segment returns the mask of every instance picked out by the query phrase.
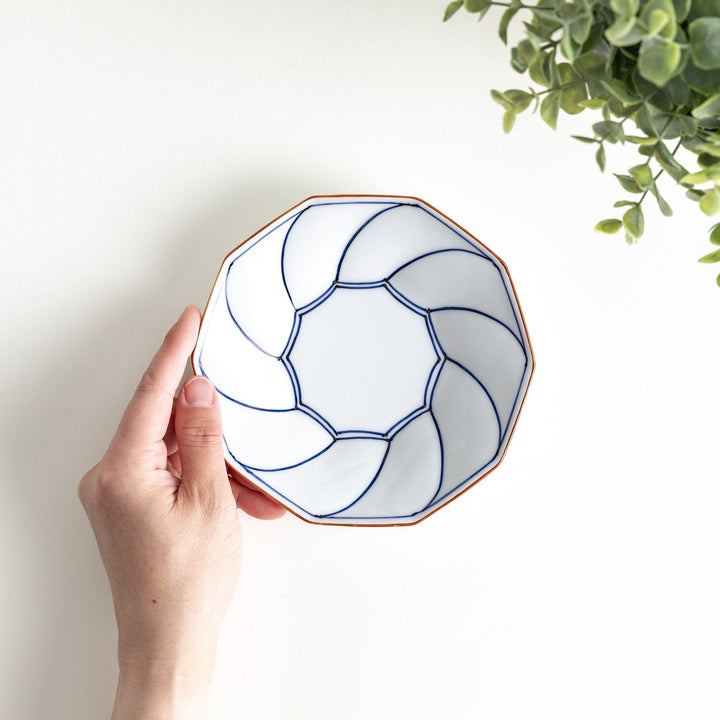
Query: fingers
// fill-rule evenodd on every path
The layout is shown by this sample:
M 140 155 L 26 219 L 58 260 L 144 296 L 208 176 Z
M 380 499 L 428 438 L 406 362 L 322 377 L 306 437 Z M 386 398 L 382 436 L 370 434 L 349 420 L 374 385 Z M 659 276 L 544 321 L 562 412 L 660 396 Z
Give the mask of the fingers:
M 280 518 L 285 514 L 286 510 L 274 500 L 265 495 L 258 490 L 252 489 L 232 478 L 229 480 L 237 508 L 241 509 L 248 514 L 256 518 L 264 520 L 268 520 Z
M 195 497 L 213 498 L 226 492 L 229 501 L 227 477 L 223 448 L 222 425 L 219 403 L 213 385 L 205 377 L 193 377 L 186 382 L 179 394 L 175 409 L 175 433 L 182 472 L 182 482 L 181 487 Z
M 174 394 L 183 374 L 188 357 L 192 351 L 197 337 L 200 319 L 199 311 L 192 306 L 185 309 L 176 323 L 172 326 L 143 376 L 135 393 L 124 413 L 117 432 L 110 447 L 122 456 L 127 456 L 162 440 L 166 432 L 172 410 Z

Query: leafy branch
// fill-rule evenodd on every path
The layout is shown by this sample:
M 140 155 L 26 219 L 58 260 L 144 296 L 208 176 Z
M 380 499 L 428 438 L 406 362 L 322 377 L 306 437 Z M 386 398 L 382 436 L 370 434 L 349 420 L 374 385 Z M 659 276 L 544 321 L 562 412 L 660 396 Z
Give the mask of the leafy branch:
M 560 112 L 573 115 L 589 110 L 599 111 L 603 119 L 592 124 L 592 136 L 573 136 L 577 141 L 595 146 L 595 161 L 602 172 L 606 165 L 606 144 L 633 144 L 643 161 L 616 177 L 622 188 L 633 197 L 615 202 L 615 208 L 626 208 L 621 218 L 608 218 L 597 223 L 596 231 L 614 234 L 624 228 L 627 243 L 636 243 L 644 233 L 643 202 L 652 194 L 662 215 L 671 216 L 673 211 L 660 193 L 657 180 L 664 176 L 684 188 L 689 199 L 698 203 L 703 214 L 720 214 L 720 0 L 540 0 L 532 6 L 519 0 L 454 0 L 445 9 L 445 22 L 463 8 L 481 20 L 494 5 L 503 8 L 498 27 L 499 39 L 507 46 L 509 27 L 520 12 L 529 13 L 523 22 L 524 36 L 510 51 L 510 63 L 518 73 L 527 74 L 535 86 L 526 89 L 492 90 L 492 98 L 503 107 L 503 130 L 510 133 L 518 116 L 530 108 L 555 130 Z M 697 168 L 691 173 L 676 158 L 681 148 L 696 159 Z M 710 229 L 710 243 L 720 246 L 720 222 Z M 699 258 L 702 263 L 720 262 L 720 249 Z M 630 120 L 638 131 L 631 134 L 625 128 Z M 677 140 L 671 151 L 667 142 Z

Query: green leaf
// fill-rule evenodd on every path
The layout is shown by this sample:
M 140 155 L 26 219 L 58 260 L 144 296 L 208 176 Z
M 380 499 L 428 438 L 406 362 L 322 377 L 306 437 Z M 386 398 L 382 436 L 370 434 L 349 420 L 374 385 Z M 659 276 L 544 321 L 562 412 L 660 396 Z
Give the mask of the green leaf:
M 684 81 L 694 90 L 704 95 L 709 96 L 717 92 L 717 73 L 707 70 L 703 70 L 695 66 L 691 58 L 682 74 Z
M 690 87 L 681 75 L 676 75 L 665 86 L 669 92 L 675 105 L 679 108 L 687 104 L 690 98 Z M 681 66 L 684 60 L 681 57 Z M 687 53 L 685 53 L 685 57 L 687 60 Z
M 521 55 L 517 47 L 511 48 L 511 67 L 519 73 L 524 73 L 528 68 L 528 64 L 524 58 Z
M 606 68 L 606 58 L 596 51 L 586 52 L 584 46 L 582 49 L 583 54 L 579 56 L 573 64 L 574 68 L 583 79 L 587 82 L 594 80 L 601 80 L 606 77 L 607 73 Z M 598 39 L 599 44 L 602 38 Z
M 647 25 L 649 35 L 656 36 L 667 26 L 670 21 L 670 18 L 667 13 L 659 9 L 655 9 L 650 12 Z
M 518 113 L 522 112 L 527 109 L 533 100 L 533 94 L 520 90 L 512 89 L 506 91 L 503 94 L 511 103 L 514 110 Z
M 703 170 L 692 174 L 687 174 L 681 178 L 680 182 L 684 184 L 691 185 L 695 185 L 704 183 L 709 182 L 710 179 L 707 173 Z
M 639 0 L 611 0 L 610 5 L 613 11 L 618 15 L 625 17 L 634 16 L 637 12 L 639 8 Z
M 691 22 L 688 26 L 692 60 L 698 68 L 708 70 L 720 68 L 720 17 L 701 17 Z
M 641 207 L 639 204 L 626 211 L 623 217 L 623 224 L 629 236 L 634 239 L 638 239 L 643 236 L 644 228 L 644 215 Z
M 492 4 L 492 0 L 464 0 L 465 9 L 470 13 L 480 13 L 487 10 Z
M 444 22 L 448 21 L 463 5 L 463 0 L 454 0 L 454 1 L 449 3 L 449 4 L 445 10 L 443 21 Z
M 491 96 L 493 100 L 499 104 L 506 110 L 510 110 L 513 105 L 509 98 L 507 98 L 505 94 L 499 91 L 493 89 L 491 92 Z
M 700 17 L 720 17 L 720 0 L 693 0 L 691 8 L 687 19 L 690 21 Z
M 606 106 L 606 101 L 601 98 L 590 98 L 590 99 L 582 101 L 578 103 L 581 107 L 589 109 L 600 109 Z
M 555 131 L 560 107 L 561 93 L 560 91 L 552 91 L 546 95 L 541 104 L 540 109 L 541 118 Z
M 720 158 L 720 145 L 712 144 L 708 143 L 704 143 L 699 145 L 696 149 L 704 153 Z
M 720 223 L 716 224 L 711 230 L 710 237 L 710 242 L 715 245 L 720 245 Z
M 582 136 L 575 135 L 571 135 L 572 138 L 584 143 L 590 144 L 594 144 L 600 142 L 596 139 Z
M 692 4 L 692 0 L 673 0 L 673 4 L 675 9 L 676 19 L 677 17 L 678 22 L 684 22 L 687 18 Z
M 605 81 L 601 81 L 602 87 L 625 106 L 631 106 L 640 102 L 641 99 L 627 92 L 626 85 L 618 80 L 613 80 L 609 82 Z
M 720 163 L 720 157 L 716 157 L 711 155 L 707 153 L 703 153 L 698 156 L 697 160 L 698 164 L 701 168 L 707 168 L 711 167 Z
M 628 142 L 639 145 L 644 146 L 655 146 L 658 142 L 658 138 L 629 135 L 626 135 L 625 138 Z
M 514 125 L 516 119 L 517 113 L 515 109 L 511 108 L 504 113 L 502 122 L 503 126 L 503 129 L 506 134 L 510 132 Z
M 577 54 L 578 47 L 574 42 L 569 31 L 566 28 L 560 39 L 560 46 L 564 55 L 570 62 L 574 62 Z
M 705 263 L 715 263 L 720 262 L 720 250 L 716 250 L 700 258 L 699 258 L 698 262 Z
M 595 225 L 595 231 L 606 234 L 613 234 L 618 232 L 622 228 L 623 224 L 621 220 L 612 218 L 602 220 Z
M 605 168 L 605 164 L 606 158 L 605 153 L 604 146 L 601 142 L 595 156 L 596 162 L 601 172 L 604 172 Z
M 549 54 L 549 53 L 543 51 L 536 54 L 528 66 L 529 75 L 534 82 L 544 87 L 549 87 L 551 84 L 549 79 L 544 71 L 544 63 Z
M 693 117 L 700 119 L 714 118 L 720 115 L 720 92 L 710 97 L 692 110 Z M 720 78 L 718 81 L 718 85 L 720 85 Z
M 630 168 L 629 172 L 641 190 L 647 190 L 651 188 L 654 182 L 652 173 L 648 164 L 642 164 Z
M 676 118 L 676 120 L 679 130 L 682 136 L 687 137 L 694 137 L 698 131 L 698 126 L 696 121 L 691 117 L 687 115 L 681 115 Z
M 680 164 L 670 152 L 664 143 L 660 142 L 655 147 L 654 156 L 663 169 L 675 182 L 680 183 L 683 177 L 687 175 L 688 171 Z
M 634 206 L 638 204 L 637 202 L 625 200 L 619 200 L 621 201 L 616 201 L 612 206 L 618 208 L 623 207 Z
M 590 37 L 593 25 L 593 15 L 589 12 L 576 18 L 570 22 L 568 27 L 571 39 L 581 47 L 588 39 Z
M 624 142 L 625 136 L 621 124 L 614 121 L 599 121 L 601 122 L 594 123 L 592 127 L 594 133 L 601 139 L 607 139 L 610 143 L 619 142 Z
M 706 193 L 700 200 L 700 208 L 706 215 L 710 216 L 720 212 L 720 189 L 716 187 Z
M 633 177 L 628 175 L 623 175 L 614 173 L 615 176 L 625 191 L 635 194 L 639 194 L 643 192 L 637 184 Z
M 621 15 L 615 21 L 605 32 L 605 37 L 610 44 L 619 47 L 626 47 L 635 45 L 641 41 L 645 36 L 643 29 L 638 24 L 637 19 L 633 16 L 626 17 Z
M 556 59 L 556 54 L 555 50 L 552 50 L 545 59 L 543 68 L 546 76 L 547 76 L 552 87 L 557 87 L 561 84 L 558 66 Z
M 679 67 L 681 56 L 680 46 L 676 43 L 650 39 L 642 42 L 638 59 L 638 68 L 641 76 L 660 87 L 664 86 L 671 78 Z
M 648 29 L 649 36 L 658 36 L 668 40 L 674 40 L 677 32 L 677 25 L 675 9 L 672 0 L 644 0 L 640 16 L 641 21 Z M 658 22 L 660 22 L 660 27 L 656 29 Z
M 520 4 L 517 2 L 512 4 L 504 11 L 499 24 L 498 34 L 502 42 L 507 46 L 507 34 L 510 22 L 520 9 Z
M 650 188 L 650 192 L 655 196 L 659 209 L 663 216 L 668 217 L 673 215 L 672 209 L 662 196 L 659 191 L 656 184 L 652 184 L 654 185 Z
M 698 202 L 702 199 L 705 193 L 701 190 L 689 189 L 685 193 L 688 198 L 693 201 Z
M 560 105 L 563 111 L 570 115 L 574 115 L 583 111 L 583 107 L 579 103 L 587 99 L 587 94 L 584 82 L 580 81 L 566 85 L 561 91 Z

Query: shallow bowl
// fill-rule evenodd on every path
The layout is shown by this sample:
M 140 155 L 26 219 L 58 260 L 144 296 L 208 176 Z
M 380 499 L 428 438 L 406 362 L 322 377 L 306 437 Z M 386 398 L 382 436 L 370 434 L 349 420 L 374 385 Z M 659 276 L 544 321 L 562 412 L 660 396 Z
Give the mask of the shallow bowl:
M 315 196 L 294 207 L 241 244 L 224 259 L 206 308 L 192 361 L 196 372 L 211 379 L 220 396 L 227 464 L 301 518 L 314 523 L 352 525 L 400 525 L 418 522 L 449 502 L 497 466 L 507 449 L 533 370 L 533 356 L 520 308 L 505 264 L 485 246 L 430 205 L 416 198 L 381 196 Z

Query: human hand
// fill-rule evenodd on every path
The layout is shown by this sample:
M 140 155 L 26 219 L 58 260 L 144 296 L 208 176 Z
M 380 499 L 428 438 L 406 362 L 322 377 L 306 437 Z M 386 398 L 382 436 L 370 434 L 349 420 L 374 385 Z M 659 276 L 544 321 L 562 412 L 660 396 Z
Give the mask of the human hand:
M 188 379 L 175 401 L 174 395 L 197 337 L 200 316 L 197 308 L 187 308 L 166 337 L 142 379 L 102 460 L 83 477 L 77 490 L 93 528 L 110 583 L 118 627 L 118 655 L 120 674 L 113 720 L 153 718 L 201 718 L 206 714 L 207 694 L 213 667 L 219 628 L 237 584 L 241 554 L 241 532 L 236 506 L 259 518 L 270 519 L 284 515 L 283 508 L 232 473 L 229 477 L 224 458 L 219 402 L 212 384 L 202 376 Z

